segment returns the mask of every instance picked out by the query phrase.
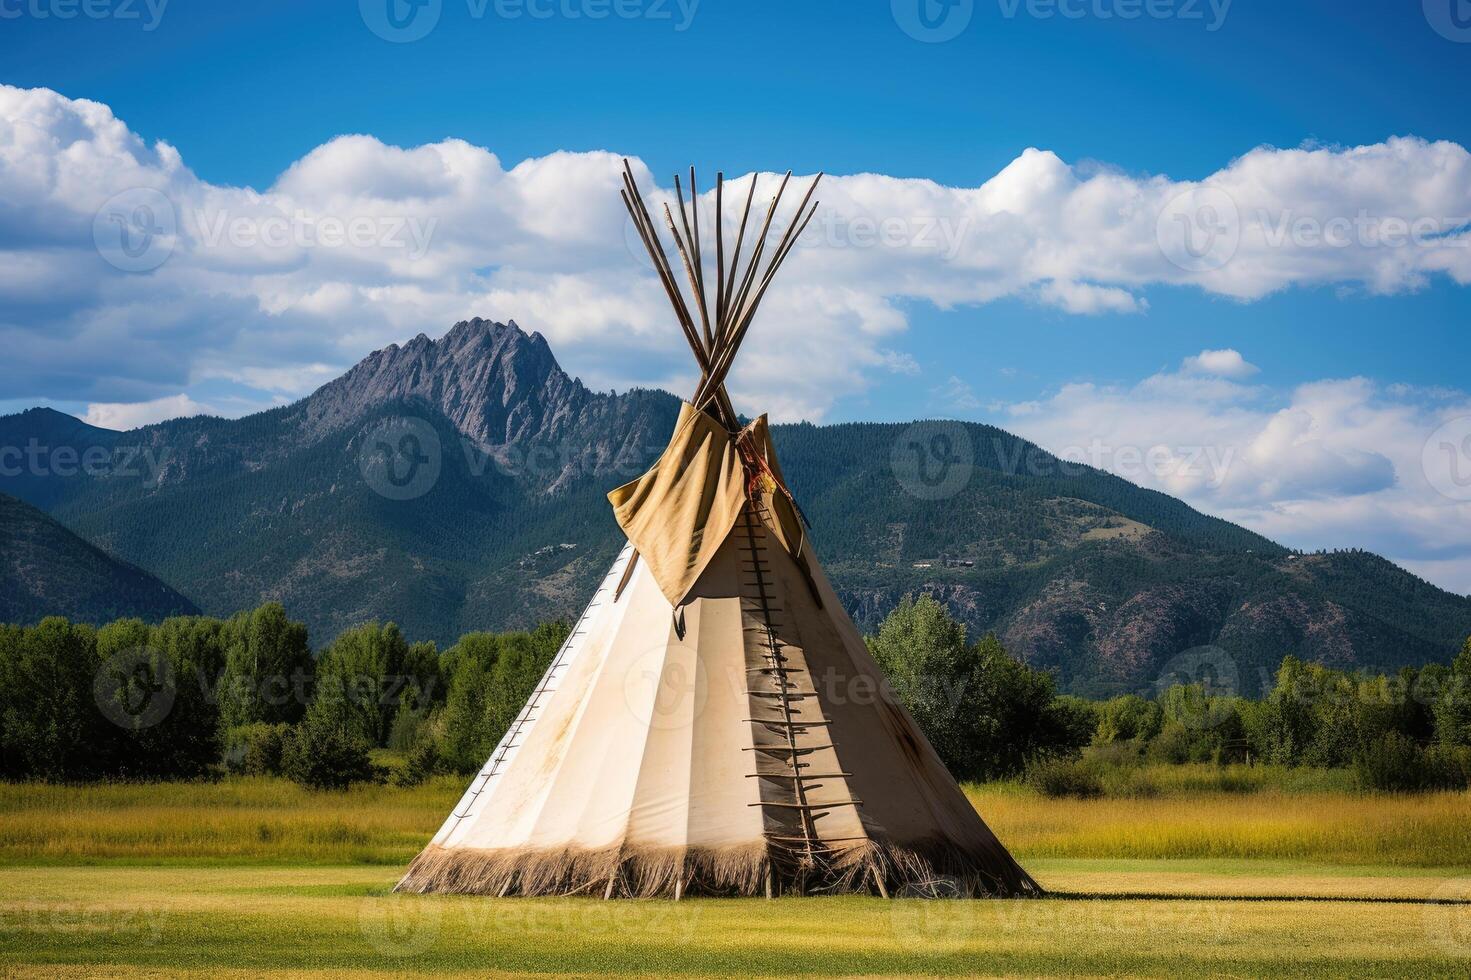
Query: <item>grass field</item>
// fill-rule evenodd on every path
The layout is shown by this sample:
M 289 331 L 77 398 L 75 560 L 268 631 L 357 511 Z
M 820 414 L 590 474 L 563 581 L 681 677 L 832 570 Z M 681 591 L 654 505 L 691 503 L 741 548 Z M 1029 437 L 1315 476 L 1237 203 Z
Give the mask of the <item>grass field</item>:
M 562 975 L 891 975 L 1464 976 L 1471 971 L 1471 795 L 1377 797 L 1319 788 L 1288 790 L 1265 785 L 1218 792 L 1184 779 L 1152 799 L 1046 800 L 1012 785 L 968 790 L 992 826 L 1055 897 L 1031 902 L 886 901 L 863 898 L 750 901 L 620 902 L 395 896 L 388 893 L 401 867 L 431 833 L 462 787 L 448 778 L 416 788 L 363 787 L 344 793 L 313 793 L 273 779 L 153 786 L 0 786 L 0 976 L 359 975 L 540 973 Z

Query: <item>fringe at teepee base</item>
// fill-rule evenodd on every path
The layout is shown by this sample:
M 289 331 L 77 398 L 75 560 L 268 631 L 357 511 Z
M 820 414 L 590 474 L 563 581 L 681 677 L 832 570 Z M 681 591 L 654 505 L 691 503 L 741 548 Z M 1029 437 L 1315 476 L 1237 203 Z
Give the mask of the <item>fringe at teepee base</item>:
M 597 850 L 491 850 L 430 846 L 418 855 L 394 891 L 509 896 L 677 897 L 681 895 L 762 896 L 772 887 L 773 894 L 883 894 L 893 897 L 1042 897 L 1043 889 L 1002 850 L 995 869 L 978 868 L 978 860 L 951 846 L 911 848 L 873 841 L 812 861 L 776 854 L 765 844 L 720 848 L 609 848 Z

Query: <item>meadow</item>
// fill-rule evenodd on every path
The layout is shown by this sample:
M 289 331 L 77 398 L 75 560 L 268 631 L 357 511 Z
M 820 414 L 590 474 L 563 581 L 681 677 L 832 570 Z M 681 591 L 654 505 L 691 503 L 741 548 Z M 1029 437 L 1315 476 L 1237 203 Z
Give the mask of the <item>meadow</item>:
M 1152 772 L 1147 796 L 1049 800 L 1016 783 L 969 786 L 966 791 L 996 831 L 1054 896 L 1041 901 L 975 902 L 826 898 L 749 901 L 690 899 L 679 903 L 401 896 L 389 894 L 397 875 L 438 824 L 462 788 L 457 778 L 441 777 L 414 788 L 367 786 L 326 793 L 268 777 L 164 784 L 0 785 L 0 976 L 314 976 L 543 974 L 548 975 L 1133 975 L 1452 976 L 1471 971 L 1471 796 L 1465 793 L 1378 795 L 1349 791 L 1332 772 L 1281 774 L 1186 766 Z

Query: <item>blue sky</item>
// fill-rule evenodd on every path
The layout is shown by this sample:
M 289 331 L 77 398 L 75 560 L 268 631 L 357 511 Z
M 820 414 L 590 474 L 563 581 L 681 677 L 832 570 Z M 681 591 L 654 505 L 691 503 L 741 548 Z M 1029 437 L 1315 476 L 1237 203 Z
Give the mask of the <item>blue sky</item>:
M 1471 145 L 1471 24 L 1464 0 L 1359 4 L 1207 0 L 788 0 L 427 0 L 408 30 L 434 25 L 423 38 L 396 44 L 376 34 L 388 13 L 414 14 L 404 0 L 240 4 L 93 0 L 95 14 L 66 17 L 67 0 L 0 0 L 0 85 L 57 91 L 66 103 L 23 111 L 51 121 L 93 99 L 153 154 L 163 140 L 197 181 L 186 191 L 166 154 L 149 162 L 170 195 L 264 192 L 320 202 L 337 182 L 369 197 L 406 178 L 394 150 L 461 140 L 492 152 L 503 170 L 559 153 L 607 150 L 641 159 L 664 186 L 677 167 L 910 178 L 902 192 L 856 181 L 833 194 L 873 212 L 948 206 L 1008 169 L 1024 188 L 1056 178 L 1101 190 L 1115 176 L 1138 198 L 1165 177 L 1172 192 L 1215 180 L 1245 203 L 1270 174 L 1263 212 L 1347 216 L 1362 208 L 1440 220 L 1439 234 L 1464 238 L 1462 148 Z M 1414 467 L 1422 444 L 1466 404 L 1471 299 L 1464 256 L 1450 251 L 1387 271 L 1372 253 L 1355 262 L 1309 247 L 1253 254 L 1194 278 L 1094 255 L 1048 265 L 1049 233 L 1038 232 L 1037 262 L 1023 274 L 987 253 L 920 287 L 877 285 L 830 326 L 863 334 L 841 366 L 820 364 L 842 337 L 813 327 L 811 370 L 793 379 L 754 365 L 746 387 L 785 413 L 831 420 L 956 415 L 993 421 L 1059 450 L 1095 439 L 1148 443 L 1157 429 L 1188 443 L 1181 420 L 1199 419 L 1200 441 L 1226 441 L 1255 461 L 1243 482 L 1204 486 L 1165 473 L 1134 477 L 1303 547 L 1369 544 L 1458 591 L 1471 590 L 1471 537 L 1448 551 L 1436 536 L 1469 514 Z M 596 334 L 601 311 L 573 325 L 536 311 L 608 307 L 610 266 L 570 246 L 497 250 L 467 231 L 432 268 L 370 281 L 331 266 L 295 279 L 220 279 L 220 261 L 150 279 L 170 326 L 119 326 L 141 281 L 100 278 L 88 304 L 0 288 L 0 331 L 22 355 L 0 379 L 0 411 L 43 402 L 119 424 L 199 408 L 233 414 L 300 395 L 383 342 L 444 331 L 453 315 L 479 314 L 546 331 L 566 365 L 595 384 L 682 383 L 682 358 L 621 348 Z M 380 324 L 345 323 L 333 289 L 372 296 L 437 275 L 441 299 L 416 308 L 406 296 Z M 68 221 L 49 239 L 13 200 L 0 246 L 54 258 Z M 126 351 L 97 369 L 60 339 L 104 336 Z M 812 282 L 848 296 L 885 268 L 829 278 L 814 264 Z M 911 35 L 922 11 L 951 39 L 929 44 Z M 1393 461 L 1389 484 L 1364 483 L 1368 457 Z M 1322 151 L 1310 160 L 1279 153 L 1232 165 L 1258 147 Z M 1017 211 L 1023 224 L 1091 201 L 1086 190 L 1060 210 Z M 1003 285 L 971 291 L 959 282 L 968 268 Z M 1207 351 L 1238 351 L 1238 361 L 1187 361 Z M 766 328 L 802 343 L 797 319 Z M 55 123 L 53 149 L 65 156 L 67 124 Z M 262 364 L 241 366 L 246 349 L 269 351 Z M 375 144 L 333 143 L 344 134 L 368 134 Z M 802 390 L 805 380 L 830 385 L 822 399 Z M 1134 423 L 1095 421 L 1113 410 Z M 95 201 L 70 209 L 89 221 Z
M 661 174 L 692 162 L 729 169 L 868 171 L 964 184 L 992 174 L 1028 145 L 1051 148 L 1070 161 L 1096 159 L 1131 170 L 1198 178 L 1259 143 L 1293 147 L 1307 140 L 1354 145 L 1405 134 L 1467 143 L 1471 121 L 1463 102 L 1471 72 L 1469 50 L 1434 33 L 1418 3 L 1233 0 L 1217 30 L 1211 0 L 1178 0 L 1181 16 L 1164 19 L 1036 18 L 1010 0 L 978 1 L 965 30 L 946 43 L 918 43 L 902 32 L 888 3 L 841 0 L 697 0 L 687 24 L 677 0 L 640 0 L 636 19 L 497 18 L 495 0 L 476 18 L 470 0 L 444 0 L 437 28 L 415 43 L 389 44 L 367 30 L 356 2 L 221 4 L 170 0 L 152 31 L 144 0 L 134 0 L 140 20 L 21 17 L 0 22 L 0 78 L 106 102 L 142 136 L 169 139 L 206 180 L 263 186 L 313 146 L 343 132 L 370 132 L 387 142 L 408 146 L 454 135 L 493 148 L 508 161 L 564 149 L 609 149 L 641 155 Z M 48 0 L 4 0 L 10 12 Z
M 1031 17 L 1027 2 L 977 1 L 963 32 L 945 43 L 920 43 L 905 34 L 884 2 L 636 0 L 637 18 L 541 16 L 496 16 L 496 0 L 443 0 L 436 29 L 414 43 L 388 43 L 368 30 L 357 2 L 166 3 L 158 19 L 138 0 L 137 19 L 23 16 L 0 22 L 0 81 L 103 101 L 140 136 L 170 141 L 204 180 L 265 188 L 292 162 L 337 134 L 362 132 L 404 147 L 455 136 L 490 148 L 508 163 L 561 150 L 607 149 L 641 156 L 659 176 L 695 162 L 705 169 L 873 172 L 971 186 L 991 176 L 1029 145 L 1053 150 L 1070 163 L 1097 161 L 1132 172 L 1200 179 L 1257 145 L 1368 144 L 1399 134 L 1471 144 L 1471 48 L 1435 34 L 1419 4 L 1178 0 L 1173 18 L 1137 18 L 1082 16 Z M 1471 293 L 1442 284 L 1384 303 L 1323 288 L 1254 305 L 1151 294 L 1154 313 L 1126 324 L 1064 324 L 1066 350 L 1007 342 L 1037 311 L 984 309 L 962 315 L 990 356 L 1022 363 L 1040 377 L 1123 377 L 1206 346 L 1245 342 L 1276 381 L 1366 371 L 1424 384 L 1458 384 L 1467 353 Z M 911 346 L 917 359 L 944 358 L 952 340 L 916 330 Z M 867 402 L 885 415 L 911 412 L 902 391 Z M 1410 332 L 1389 349 L 1380 341 L 1386 320 Z M 40 0 L 2 0 L 0 10 L 25 10 Z M 1119 344 L 1120 328 L 1138 343 Z

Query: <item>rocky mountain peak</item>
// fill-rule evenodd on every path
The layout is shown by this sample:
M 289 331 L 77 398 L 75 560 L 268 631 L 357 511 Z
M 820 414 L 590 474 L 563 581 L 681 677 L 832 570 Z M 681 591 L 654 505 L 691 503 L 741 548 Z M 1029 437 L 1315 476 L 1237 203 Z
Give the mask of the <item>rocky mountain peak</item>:
M 641 459 L 668 436 L 678 404 L 667 396 L 632 396 L 593 392 L 563 371 L 541 333 L 528 333 L 513 321 L 504 323 L 476 318 L 457 323 L 437 341 L 422 333 L 402 345 L 394 344 L 372 353 L 339 378 L 319 389 L 302 404 L 304 438 L 313 442 L 345 428 L 384 405 L 399 402 L 441 415 L 480 450 L 497 455 L 510 448 L 553 450 L 558 463 L 547 484 L 553 490 L 579 475 L 600 471 L 632 452 Z
M 444 414 L 462 434 L 486 447 L 510 444 L 539 430 L 548 418 L 563 413 L 592 397 L 580 383 L 563 372 L 542 336 L 525 332 L 516 325 L 475 318 L 458 323 L 438 341 L 421 333 L 402 345 L 392 344 L 367 356 L 343 376 L 320 389 L 305 402 L 308 436 L 320 437 L 348 425 L 379 406 L 392 402 L 418 403 Z

